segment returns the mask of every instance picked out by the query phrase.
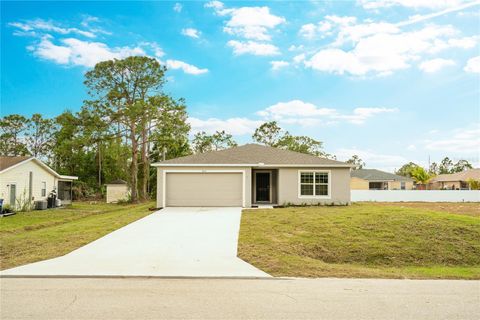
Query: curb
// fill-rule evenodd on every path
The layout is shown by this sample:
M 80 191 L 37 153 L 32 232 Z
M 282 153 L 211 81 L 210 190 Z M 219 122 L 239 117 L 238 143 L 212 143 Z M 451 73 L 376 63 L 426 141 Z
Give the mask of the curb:
M 167 279 L 190 280 L 200 280 L 204 279 L 213 280 L 294 280 L 290 278 L 276 277 L 263 277 L 241 276 L 152 276 L 134 275 L 130 276 L 112 275 L 0 275 L 0 279 L 16 278 L 17 279 L 21 278 L 30 279 L 98 279 Z

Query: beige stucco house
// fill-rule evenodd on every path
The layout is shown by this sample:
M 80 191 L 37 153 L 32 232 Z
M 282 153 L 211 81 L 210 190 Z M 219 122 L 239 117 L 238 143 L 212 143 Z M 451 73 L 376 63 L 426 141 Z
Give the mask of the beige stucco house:
M 427 186 L 428 189 L 435 190 L 449 189 L 450 190 L 459 190 L 463 189 L 465 190 L 469 189 L 468 180 L 475 180 L 480 181 L 480 168 L 475 169 L 470 169 L 465 171 L 452 174 L 442 174 L 435 177 L 430 180 Z
M 414 185 L 414 180 L 410 178 L 374 169 L 359 169 L 351 171 L 350 188 L 353 190 L 412 190 Z
M 59 199 L 65 204 L 71 203 L 72 197 L 72 181 L 79 179 L 74 176 L 67 176 L 59 174 L 35 157 L 20 156 L 18 157 L 0 157 L 0 199 L 3 199 L 5 204 L 12 206 L 16 206 L 20 203 L 30 200 L 30 201 L 45 200 L 51 191 L 55 190 Z
M 215 151 L 178 158 L 152 164 L 157 168 L 157 207 L 180 206 L 232 206 L 249 207 L 261 205 L 306 204 L 350 204 L 350 171 L 352 166 L 346 163 L 305 154 L 254 144 L 248 144 L 221 151 Z

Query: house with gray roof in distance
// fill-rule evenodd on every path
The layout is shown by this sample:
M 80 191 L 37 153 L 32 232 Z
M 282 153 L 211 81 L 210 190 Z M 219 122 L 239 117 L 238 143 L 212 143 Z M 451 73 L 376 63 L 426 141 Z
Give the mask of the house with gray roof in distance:
M 270 206 L 288 204 L 350 204 L 350 172 L 352 165 L 342 162 L 301 153 L 255 144 L 247 144 L 225 150 L 202 153 L 168 160 L 152 164 L 157 168 L 157 207 L 182 206 L 229 206 L 248 207 L 266 205 Z
M 360 169 L 351 171 L 351 175 L 350 186 L 351 190 L 412 190 L 414 185 L 414 180 L 410 178 L 386 172 L 375 169 Z

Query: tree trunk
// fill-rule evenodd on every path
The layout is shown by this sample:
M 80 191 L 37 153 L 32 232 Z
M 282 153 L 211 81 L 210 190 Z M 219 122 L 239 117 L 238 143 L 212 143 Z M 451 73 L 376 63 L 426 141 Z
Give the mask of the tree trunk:
M 136 138 L 136 129 L 134 123 L 131 128 L 131 132 L 132 152 L 131 175 L 131 201 L 135 203 L 138 202 L 138 142 Z
M 101 174 L 102 176 L 102 171 L 101 154 L 101 144 L 99 141 L 97 145 L 98 153 L 98 181 L 99 187 L 101 190 L 102 183 Z
M 141 151 L 142 167 L 143 171 L 142 178 L 142 198 L 144 199 L 148 199 L 148 193 L 147 186 L 149 173 L 148 162 L 148 158 L 147 151 L 148 153 L 147 138 L 148 140 L 147 133 L 147 129 L 145 124 L 142 130 L 142 142 Z

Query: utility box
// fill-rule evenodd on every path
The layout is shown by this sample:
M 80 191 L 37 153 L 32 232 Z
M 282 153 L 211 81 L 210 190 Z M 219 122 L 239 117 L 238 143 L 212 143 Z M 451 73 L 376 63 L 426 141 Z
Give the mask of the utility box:
M 123 200 L 127 200 L 129 196 L 130 192 L 127 182 L 123 180 L 119 179 L 118 179 L 106 184 L 106 202 L 109 203 L 116 203 Z
M 48 205 L 47 201 L 43 200 L 39 200 L 41 201 L 35 201 L 35 210 L 46 210 Z

